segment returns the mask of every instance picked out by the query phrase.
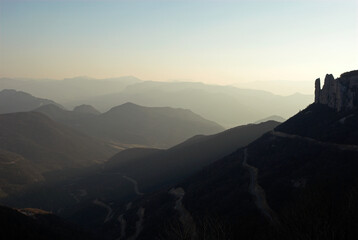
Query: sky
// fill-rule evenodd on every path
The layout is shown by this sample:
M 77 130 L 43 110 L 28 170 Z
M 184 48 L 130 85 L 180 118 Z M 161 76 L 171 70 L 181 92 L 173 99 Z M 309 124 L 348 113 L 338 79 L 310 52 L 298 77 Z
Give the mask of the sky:
M 160 1 L 90 0 L 0 0 L 0 77 L 45 78 L 59 79 L 77 76 L 87 76 L 97 78 L 117 77 L 131 75 L 145 80 L 170 81 L 174 80 L 197 81 L 215 84 L 237 84 L 260 81 L 311 81 L 328 73 L 332 73 L 336 76 L 343 72 L 358 68 L 358 1 L 340 0 L 283 0 L 217 1 L 202 0 L 180 1 L 164 0 Z

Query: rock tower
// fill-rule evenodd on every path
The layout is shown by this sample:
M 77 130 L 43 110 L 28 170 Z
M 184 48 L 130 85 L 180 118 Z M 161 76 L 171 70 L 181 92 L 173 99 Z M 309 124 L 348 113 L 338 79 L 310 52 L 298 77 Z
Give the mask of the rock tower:
M 326 105 L 339 111 L 348 110 L 353 108 L 358 107 L 358 70 L 344 73 L 338 78 L 335 80 L 332 74 L 327 74 L 325 78 L 322 90 L 319 77 L 315 82 L 315 103 L 318 103 Z

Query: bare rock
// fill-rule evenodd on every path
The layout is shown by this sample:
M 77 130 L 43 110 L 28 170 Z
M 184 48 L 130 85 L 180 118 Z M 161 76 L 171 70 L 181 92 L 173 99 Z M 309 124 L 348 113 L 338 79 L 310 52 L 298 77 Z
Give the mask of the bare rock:
M 332 74 L 327 74 L 325 78 L 323 88 L 320 88 L 320 79 L 315 80 L 315 103 L 323 104 L 335 109 L 338 111 L 347 110 L 354 108 L 358 106 L 358 70 L 344 73 L 339 78 L 335 79 Z

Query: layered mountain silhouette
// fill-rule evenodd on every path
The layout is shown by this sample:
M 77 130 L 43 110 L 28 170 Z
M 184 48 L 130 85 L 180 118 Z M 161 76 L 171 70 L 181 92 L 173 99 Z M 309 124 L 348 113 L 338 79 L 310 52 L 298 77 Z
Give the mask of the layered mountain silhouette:
M 24 186 L 36 182 L 40 182 L 45 179 L 44 174 L 50 171 L 72 168 L 85 167 L 96 163 L 100 163 L 106 160 L 112 154 L 116 152 L 116 150 L 99 141 L 73 130 L 54 121 L 40 113 L 34 112 L 25 112 L 21 113 L 0 114 L 0 181 L 0 192 L 3 196 L 7 194 L 15 192 Z
M 212 134 L 224 130 L 224 128 L 213 122 L 205 119 L 189 110 L 164 107 L 145 107 L 130 103 L 126 103 L 122 105 L 117 106 L 102 114 L 94 114 L 84 111 L 68 111 L 53 105 L 48 105 L 35 110 L 42 113 L 59 122 L 92 136 L 111 142 L 115 145 L 132 144 L 165 148 L 170 147 L 198 134 Z
M 46 187 L 41 186 L 20 196 L 7 200 L 6 203 L 20 207 L 30 206 L 40 208 L 57 210 L 62 209 L 58 213 L 68 219 L 84 226 L 101 231 L 104 223 L 108 223 L 117 218 L 116 214 L 123 211 L 123 203 L 127 204 L 137 197 L 149 192 L 154 191 L 178 182 L 193 174 L 213 162 L 238 148 L 248 144 L 266 132 L 271 130 L 280 123 L 272 121 L 264 123 L 241 126 L 213 135 L 205 136 L 201 135 L 191 138 L 186 141 L 167 150 L 140 148 L 133 148 L 122 151 L 112 157 L 103 166 L 71 179 Z M 46 193 L 47 198 L 40 198 Z
M 154 239 L 158 237 L 164 239 L 204 239 L 208 236 L 213 239 L 354 239 L 357 235 L 355 216 L 358 212 L 357 204 L 351 204 L 358 200 L 357 185 L 358 156 L 357 133 L 358 111 L 356 106 L 348 110 L 338 111 L 325 104 L 315 103 L 248 145 L 212 164 L 197 174 L 171 188 L 149 195 L 133 203 L 130 211 L 123 211 L 122 219 L 128 219 L 127 225 L 121 225 L 130 237 L 137 229 L 135 225 L 139 209 L 145 209 L 145 215 L 137 239 Z M 128 226 L 129 221 L 133 226 Z
M 52 99 L 69 109 L 82 104 L 92 105 L 101 112 L 105 112 L 115 106 L 129 102 L 148 107 L 168 107 L 189 109 L 207 119 L 214 121 L 227 128 L 245 124 L 252 123 L 271 115 L 278 115 L 287 119 L 292 116 L 312 102 L 313 96 L 300 94 L 296 93 L 289 96 L 279 96 L 266 91 L 238 88 L 231 86 L 210 85 L 208 84 L 188 82 L 163 82 L 143 81 L 134 77 L 125 77 L 109 79 L 95 79 L 87 77 L 78 77 L 61 80 L 50 80 L 12 79 L 0 78 L 0 89 L 17 89 L 44 98 Z
M 24 112 L 31 111 L 45 105 L 51 104 L 55 105 L 60 108 L 62 108 L 62 106 L 58 104 L 53 101 L 46 99 L 38 98 L 31 95 L 27 93 L 10 89 L 8 89 L 0 91 L 0 114 L 7 113 L 20 112 Z
M 185 177 L 190 175 L 216 160 L 221 158 L 241 146 L 244 146 L 256 139 L 266 132 L 270 131 L 280 123 L 269 121 L 261 124 L 253 124 L 241 126 L 227 130 L 217 134 L 208 136 L 203 136 L 199 135 L 189 139 L 186 141 L 167 150 L 157 150 L 157 151 L 142 149 L 130 149 L 120 152 L 111 158 L 105 165 L 106 169 L 113 172 L 119 172 L 125 175 L 133 177 L 143 189 L 161 186 L 164 184 L 172 184 Z
M 334 79 L 332 75 L 327 75 L 323 89 L 317 79 L 315 102 L 281 124 L 273 121 L 242 126 L 207 136 L 200 133 L 174 146 L 173 135 L 161 136 L 161 130 L 172 131 L 175 126 L 181 126 L 173 132 L 185 131 L 187 124 L 198 128 L 204 121 L 209 129 L 215 128 L 220 131 L 217 124 L 206 120 L 188 110 L 158 107 L 154 108 L 128 103 L 113 108 L 102 114 L 94 112 L 92 107 L 86 106 L 74 111 L 67 111 L 53 105 L 46 105 L 37 110 L 49 116 L 52 120 L 36 112 L 0 115 L 0 137 L 1 143 L 0 166 L 14 166 L 18 163 L 24 162 L 19 171 L 25 171 L 34 166 L 35 158 L 30 158 L 25 145 L 13 145 L 9 139 L 16 137 L 16 143 L 37 142 L 29 147 L 31 154 L 38 145 L 55 152 L 48 144 L 60 142 L 63 146 L 69 139 L 52 141 L 48 136 L 63 131 L 77 132 L 61 125 L 61 123 L 106 141 L 146 145 L 150 142 L 157 147 L 166 142 L 170 149 L 133 148 L 122 151 L 113 156 L 105 163 L 80 170 L 69 177 L 42 185 L 35 185 L 26 191 L 1 201 L 6 204 L 19 207 L 27 206 L 53 210 L 67 219 L 100 233 L 103 239 L 250 239 L 256 240 L 291 239 L 295 240 L 310 239 L 355 239 L 357 235 L 358 193 L 358 128 L 358 103 L 357 99 L 358 71 L 352 71 Z M 44 131 L 35 122 L 25 123 L 33 115 L 45 119 L 49 125 L 56 124 L 56 128 L 43 136 L 34 134 L 36 130 Z M 144 81 L 140 91 L 138 86 L 132 85 L 123 92 L 135 87 L 132 93 L 151 90 L 155 97 L 160 94 Z M 187 89 L 179 83 L 165 87 L 164 92 L 171 92 L 174 100 L 176 88 L 186 93 Z M 20 174 L 29 179 L 45 176 L 40 171 Z M 94 156 L 95 145 L 86 145 L 86 153 Z M 72 162 L 62 156 L 49 164 Z M 96 123 L 107 128 L 87 130 Z M 67 174 L 66 170 L 55 172 L 61 177 Z M 1 187 L 1 195 L 10 194 L 5 188 Z M 8 117 L 18 114 L 26 114 L 20 118 Z M 8 185 L 16 185 L 15 176 Z M 264 96 L 258 95 L 259 99 L 269 102 Z M 88 166 L 86 162 L 79 161 L 78 165 Z M 42 152 L 36 152 L 36 157 L 41 156 Z M 25 150 L 13 150 L 19 146 Z

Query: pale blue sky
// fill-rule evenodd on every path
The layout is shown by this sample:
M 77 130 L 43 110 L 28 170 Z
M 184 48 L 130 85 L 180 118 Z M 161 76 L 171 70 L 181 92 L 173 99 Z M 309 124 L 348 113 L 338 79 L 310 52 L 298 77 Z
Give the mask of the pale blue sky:
M 291 0 L 281 1 L 262 0 L 258 1 L 169 1 L 124 1 L 46 0 L 40 1 L 0 0 L 0 77 L 61 78 L 83 75 L 100 78 L 128 75 L 133 75 L 146 80 L 165 80 L 182 79 L 222 84 L 233 84 L 242 82 L 279 80 L 304 81 L 323 76 L 327 72 L 337 75 L 343 71 L 358 69 L 358 1 Z

